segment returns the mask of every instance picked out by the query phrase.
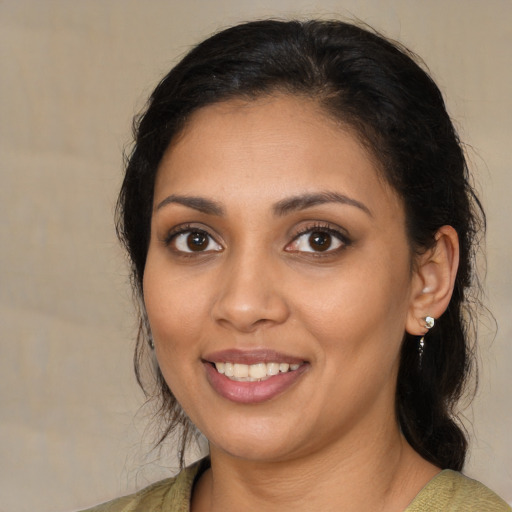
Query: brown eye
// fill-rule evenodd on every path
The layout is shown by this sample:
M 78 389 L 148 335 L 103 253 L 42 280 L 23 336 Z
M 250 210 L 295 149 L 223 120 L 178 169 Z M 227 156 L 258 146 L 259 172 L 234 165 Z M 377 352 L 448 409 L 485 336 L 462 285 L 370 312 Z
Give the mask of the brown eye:
M 217 252 L 222 251 L 222 246 L 217 243 L 207 232 L 200 230 L 186 230 L 172 237 L 171 245 L 175 251 L 185 253 Z
M 192 251 L 202 251 L 206 249 L 208 245 L 209 241 L 208 236 L 203 232 L 191 232 L 186 239 L 187 247 Z
M 341 249 L 351 243 L 346 237 L 346 236 L 336 230 L 327 227 L 325 228 L 314 228 L 299 235 L 286 247 L 286 250 L 291 252 L 314 253 L 334 253 L 337 249 Z
M 329 233 L 325 232 L 321 232 L 317 231 L 318 232 L 312 232 L 309 236 L 308 242 L 312 249 L 316 251 L 321 251 L 319 252 L 325 251 L 331 247 L 332 243 L 332 237 Z

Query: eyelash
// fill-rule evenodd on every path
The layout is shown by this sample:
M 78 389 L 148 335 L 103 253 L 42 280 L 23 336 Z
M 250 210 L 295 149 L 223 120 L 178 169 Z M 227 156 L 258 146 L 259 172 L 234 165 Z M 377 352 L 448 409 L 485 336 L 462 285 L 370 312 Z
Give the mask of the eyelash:
M 337 248 L 324 251 L 304 251 L 292 250 L 288 252 L 303 253 L 309 253 L 309 256 L 318 258 L 331 256 L 341 251 L 352 243 L 348 237 L 338 229 L 333 228 L 330 224 L 316 223 L 299 230 L 295 235 L 292 240 L 286 247 L 292 244 L 305 235 L 317 232 L 322 233 L 326 233 L 340 241 L 342 245 Z M 194 232 L 203 234 L 211 240 L 220 245 L 210 233 L 203 229 L 196 227 L 190 224 L 174 227 L 166 236 L 163 240 L 165 246 L 170 246 L 177 237 L 183 234 Z M 192 251 L 188 252 L 179 250 L 174 248 L 173 250 L 182 257 L 189 257 L 203 253 L 207 251 Z
M 208 235 L 208 234 L 205 230 L 197 228 L 190 224 L 186 224 L 184 225 L 176 226 L 169 231 L 166 235 L 163 241 L 165 245 L 169 245 L 173 240 L 173 239 L 182 234 L 193 231 L 203 232 Z
M 213 236 L 209 232 L 204 229 L 195 226 L 191 224 L 184 224 L 186 225 L 181 225 L 174 228 L 169 231 L 166 236 L 163 240 L 164 245 L 169 247 L 178 236 L 189 233 L 199 233 L 204 235 L 218 244 Z M 175 248 L 174 251 L 184 257 L 189 257 L 195 254 L 193 250 L 189 253 L 185 251 L 181 251 Z M 198 254 L 205 251 L 196 251 Z
M 310 251 L 308 255 L 318 258 L 331 256 L 341 251 L 351 245 L 352 241 L 347 236 L 338 229 L 332 227 L 331 225 L 322 223 L 317 223 L 312 226 L 308 226 L 300 230 L 294 237 L 292 241 L 289 245 L 305 235 L 317 232 L 322 233 L 327 233 L 340 241 L 342 245 L 338 248 L 334 249 L 328 249 L 325 251 Z M 295 252 L 303 252 L 301 251 L 292 251 Z

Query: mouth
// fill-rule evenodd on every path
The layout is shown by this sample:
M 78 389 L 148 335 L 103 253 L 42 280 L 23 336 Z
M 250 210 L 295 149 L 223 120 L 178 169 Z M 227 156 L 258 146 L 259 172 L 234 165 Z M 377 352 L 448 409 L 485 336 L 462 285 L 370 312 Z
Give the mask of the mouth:
M 222 397 L 234 402 L 250 404 L 259 403 L 270 400 L 286 391 L 295 385 L 307 371 L 310 366 L 308 362 L 299 358 L 278 353 L 274 351 L 265 350 L 243 351 L 233 349 L 208 355 L 203 361 L 208 380 L 214 391 Z
M 275 376 L 298 370 L 303 363 L 266 362 L 261 362 L 253 364 L 246 364 L 230 362 L 219 362 L 211 363 L 215 368 L 219 374 L 223 375 L 232 381 L 243 382 L 260 382 Z

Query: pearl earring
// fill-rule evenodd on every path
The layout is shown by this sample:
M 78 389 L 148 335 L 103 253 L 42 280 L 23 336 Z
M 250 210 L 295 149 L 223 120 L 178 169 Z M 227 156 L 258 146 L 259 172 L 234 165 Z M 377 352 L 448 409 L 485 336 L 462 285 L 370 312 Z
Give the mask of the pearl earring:
M 425 341 L 424 341 L 426 333 L 420 338 L 419 343 L 418 351 L 419 355 L 420 367 L 421 367 L 425 346 Z M 427 332 L 433 327 L 435 323 L 435 319 L 434 318 L 430 316 L 426 316 L 424 319 L 425 325 L 424 325 L 427 330 Z

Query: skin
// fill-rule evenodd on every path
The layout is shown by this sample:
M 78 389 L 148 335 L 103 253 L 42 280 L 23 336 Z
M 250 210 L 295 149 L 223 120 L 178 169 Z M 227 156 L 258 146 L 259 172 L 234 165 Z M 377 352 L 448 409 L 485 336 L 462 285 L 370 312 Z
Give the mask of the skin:
M 424 316 L 440 316 L 448 304 L 457 265 L 457 240 L 452 228 L 445 226 L 438 232 L 436 248 L 414 257 L 406 235 L 403 202 L 379 173 L 372 158 L 350 131 L 332 122 L 313 102 L 300 98 L 278 95 L 249 102 L 233 100 L 203 108 L 193 115 L 178 138 L 169 146 L 157 173 L 150 243 L 144 277 L 144 298 L 160 367 L 170 388 L 193 422 L 210 440 L 212 467 L 195 486 L 192 511 L 269 510 L 403 510 L 419 491 L 439 470 L 415 453 L 401 435 L 394 406 L 400 347 L 405 331 L 418 335 L 425 334 Z M 269 349 L 305 360 L 307 368 L 292 386 L 271 399 L 255 404 L 238 404 L 219 395 L 207 380 L 204 358 L 214 351 L 233 349 Z M 290 198 L 329 193 L 345 199 L 317 204 L 290 203 Z M 332 237 L 326 251 L 311 245 L 311 231 L 326 233 Z M 187 243 L 193 230 L 203 231 L 206 246 L 191 252 Z M 194 196 L 214 202 L 216 209 L 205 210 L 204 203 L 182 200 Z M 288 208 L 275 209 L 288 201 Z

